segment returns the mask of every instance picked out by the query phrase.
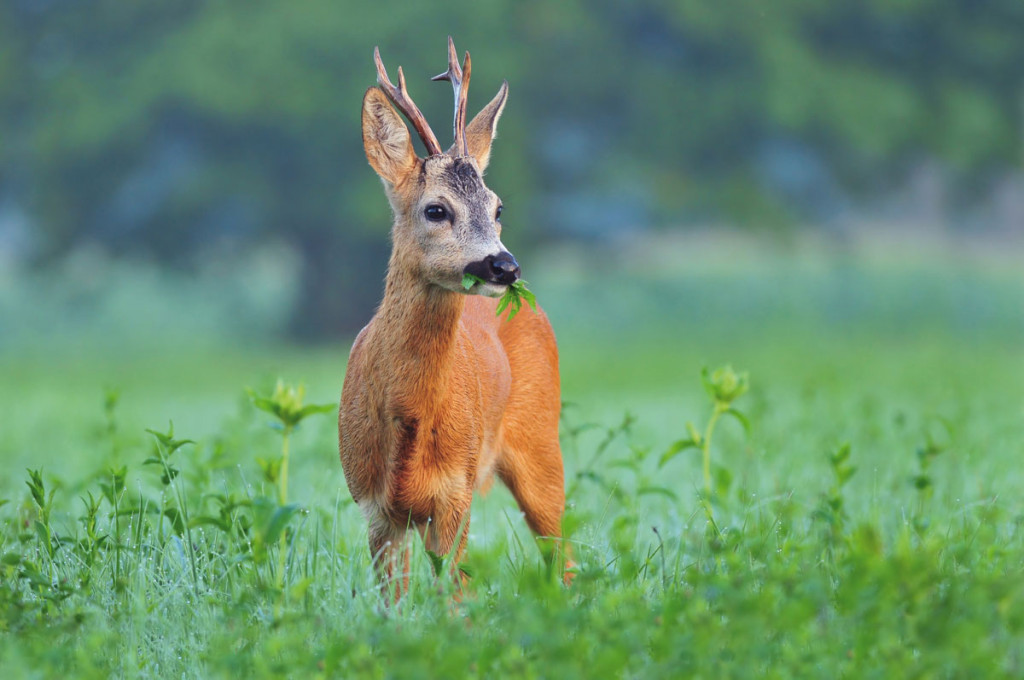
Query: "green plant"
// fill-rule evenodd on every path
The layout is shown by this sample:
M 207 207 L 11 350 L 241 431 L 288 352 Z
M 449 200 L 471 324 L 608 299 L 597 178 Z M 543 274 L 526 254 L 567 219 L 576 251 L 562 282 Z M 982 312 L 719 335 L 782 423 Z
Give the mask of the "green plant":
M 934 493 L 934 482 L 931 470 L 932 462 L 949 447 L 939 442 L 930 429 L 926 429 L 924 435 L 925 443 L 917 448 L 915 452 L 917 463 L 917 473 L 911 477 L 911 484 L 917 493 L 917 506 L 912 519 L 913 527 L 920 535 L 928 530 L 929 522 L 927 515 L 927 507 Z M 952 427 L 946 419 L 940 418 L 936 420 L 945 430 L 946 437 L 952 438 Z
M 144 461 L 143 465 L 158 465 L 162 473 L 160 479 L 161 483 L 172 490 L 176 504 L 164 507 L 161 512 L 170 522 L 173 531 L 179 536 L 184 536 L 186 540 L 184 551 L 187 555 L 195 591 L 199 592 L 200 584 L 195 545 L 192 538 L 191 525 L 187 496 L 178 477 L 181 470 L 170 463 L 170 457 L 183 447 L 196 442 L 189 439 L 174 439 L 173 422 L 169 422 L 168 432 L 163 433 L 150 429 L 145 430 L 152 435 L 155 441 L 156 458 L 152 457 Z M 160 528 L 164 527 L 161 521 Z
M 814 519 L 821 521 L 825 527 L 826 547 L 831 557 L 843 540 L 845 524 L 848 517 L 844 504 L 844 487 L 853 476 L 857 468 L 849 464 L 851 447 L 848 442 L 839 446 L 832 452 L 827 455 L 829 465 L 833 480 L 828 490 L 821 494 L 819 505 L 812 515 Z
M 500 315 L 508 307 L 510 311 L 506 320 L 511 321 L 521 309 L 524 301 L 536 311 L 537 307 L 536 297 L 527 287 L 527 281 L 518 280 L 508 286 L 500 300 L 496 309 L 496 315 Z M 485 283 L 483 279 L 467 272 L 463 277 L 462 284 L 464 289 L 469 290 L 478 283 Z
M 731 484 L 732 476 L 728 469 L 722 466 L 715 467 L 715 480 L 712 476 L 711 449 L 712 438 L 718 421 L 722 415 L 729 415 L 735 418 L 743 427 L 745 431 L 749 431 L 749 421 L 745 415 L 733 407 L 733 403 L 749 390 L 749 378 L 746 372 L 736 373 L 731 366 L 725 366 L 710 372 L 706 367 L 702 370 L 701 377 L 704 388 L 712 402 L 712 411 L 702 435 L 690 421 L 686 423 L 688 437 L 673 442 L 661 456 L 658 463 L 660 468 L 686 449 L 696 449 L 701 452 L 703 481 L 702 505 L 709 520 L 714 523 L 712 499 L 725 493 Z
M 606 490 L 614 487 L 599 470 L 598 463 L 608 451 L 611 444 L 618 439 L 624 439 L 628 437 L 632 427 L 636 421 L 636 417 L 627 411 L 617 426 L 605 428 L 604 436 L 595 448 L 594 454 L 590 458 L 587 463 L 577 470 L 566 494 L 567 500 L 571 500 L 576 496 L 583 481 L 588 480 L 596 483 Z M 582 432 L 599 426 L 592 424 L 586 424 L 577 428 L 568 428 L 566 433 L 573 445 L 577 447 L 576 440 Z
M 285 528 L 289 519 L 299 510 L 299 505 L 288 505 L 289 444 L 292 433 L 307 417 L 318 414 L 333 412 L 337 407 L 333 404 L 314 405 L 304 404 L 305 390 L 304 385 L 290 386 L 279 379 L 270 395 L 259 395 L 249 390 L 253 406 L 274 416 L 277 421 L 272 424 L 282 435 L 281 456 L 277 461 L 260 461 L 266 479 L 272 483 L 277 482 L 278 489 L 277 508 L 272 510 L 266 509 L 257 515 L 262 519 L 256 524 L 264 528 L 262 534 L 268 542 L 278 535 L 280 544 L 278 560 L 277 583 L 279 588 L 283 588 L 287 549 L 287 536 Z
M 912 334 L 865 346 L 865 334 L 802 344 L 790 324 L 774 330 L 759 319 L 752 332 L 702 341 L 675 333 L 664 343 L 561 332 L 565 405 L 562 432 L 574 561 L 582 566 L 571 588 L 562 587 L 516 514 L 514 500 L 500 488 L 475 498 L 466 564 L 474 574 L 454 605 L 450 559 L 434 560 L 419 541 L 412 542 L 411 589 L 400 607 L 385 606 L 367 549 L 362 509 L 350 499 L 334 454 L 337 432 L 329 418 L 308 418 L 292 436 L 287 505 L 279 504 L 280 460 L 271 487 L 254 458 L 281 443 L 263 427 L 263 414 L 232 387 L 252 378 L 253 365 L 284 363 L 337 389 L 337 351 L 259 349 L 235 366 L 215 355 L 187 356 L 164 374 L 149 374 L 154 362 L 118 356 L 109 363 L 83 362 L 83 383 L 100 384 L 113 367 L 138 381 L 125 387 L 118 412 L 119 453 L 111 455 L 94 391 L 74 388 L 73 372 L 46 362 L 37 379 L 4 369 L 19 389 L 0 390 L 0 454 L 10 469 L 26 458 L 37 475 L 8 479 L 0 511 L 0 665 L 5 677 L 164 677 L 199 678 L 362 677 L 591 677 L 596 673 L 616 677 L 1003 677 L 1019 675 L 1024 647 L 1024 502 L 1020 497 L 1020 361 L 1015 334 L 972 354 L 939 333 L 922 350 Z M 716 352 L 742 357 L 761 387 L 732 404 L 749 416 L 754 429 L 739 452 L 718 423 L 710 446 L 715 528 L 680 488 L 673 462 L 658 468 L 659 454 L 681 437 L 673 399 L 707 399 L 696 379 L 680 385 L 665 365 Z M 173 392 L 176 426 L 201 422 L 188 432 L 198 443 L 166 456 L 173 480 L 162 464 L 140 465 L 157 442 L 133 437 L 134 419 Z M 178 500 L 175 485 L 188 511 L 191 541 L 173 527 Z M 280 538 L 288 533 L 284 589 L 277 587 Z M 951 435 L 925 415 L 938 410 L 949 414 Z M 725 461 L 735 478 L 725 497 L 719 470 Z M 49 525 L 52 560 L 35 522 Z M 701 455 L 687 461 L 701 487 Z M 927 421 L 930 437 L 905 425 Z M 915 515 L 928 521 L 926 532 L 915 527 Z M 190 549 L 201 588 L 194 589 Z M 921 491 L 913 475 L 929 477 Z
M 29 479 L 26 483 L 30 490 L 33 503 L 38 516 L 31 522 L 48 562 L 51 578 L 55 577 L 54 557 L 59 544 L 54 535 L 54 531 L 50 521 L 54 495 L 56 490 L 51 488 L 47 494 L 46 487 L 41 470 L 34 470 L 28 469 Z
M 122 547 L 121 516 L 121 502 L 126 488 L 127 466 L 122 466 L 116 469 L 112 467 L 108 468 L 99 484 L 101 493 L 112 509 L 110 517 L 114 524 L 113 541 L 115 552 L 111 574 L 112 581 L 115 590 L 119 590 L 121 585 L 121 567 L 122 563 L 121 554 Z

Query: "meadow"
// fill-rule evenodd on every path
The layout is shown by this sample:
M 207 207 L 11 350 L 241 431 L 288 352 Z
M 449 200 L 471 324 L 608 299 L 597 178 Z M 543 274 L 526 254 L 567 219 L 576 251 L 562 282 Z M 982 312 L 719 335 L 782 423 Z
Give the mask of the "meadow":
M 563 436 L 568 502 L 565 526 L 579 570 L 571 588 L 562 586 L 559 565 L 547 564 L 501 485 L 474 501 L 465 569 L 472 579 L 456 602 L 441 557 L 414 546 L 412 588 L 398 607 L 388 607 L 372 572 L 363 518 L 348 495 L 337 456 L 335 411 L 311 412 L 293 429 L 287 388 L 304 385 L 304 405 L 335 404 L 343 379 L 348 344 L 310 348 L 237 337 L 205 339 L 178 309 L 181 327 L 130 343 L 131 329 L 64 328 L 30 342 L 6 345 L 0 357 L 0 462 L 0 667 L 5 678 L 96 677 L 560 677 L 1020 677 L 1024 672 L 1024 326 L 1024 275 L 1011 254 L 973 258 L 958 250 L 923 255 L 767 253 L 759 248 L 673 249 L 604 254 L 613 267 L 555 252 L 526 273 L 558 332 L 562 356 Z M 727 389 L 726 365 L 750 390 Z

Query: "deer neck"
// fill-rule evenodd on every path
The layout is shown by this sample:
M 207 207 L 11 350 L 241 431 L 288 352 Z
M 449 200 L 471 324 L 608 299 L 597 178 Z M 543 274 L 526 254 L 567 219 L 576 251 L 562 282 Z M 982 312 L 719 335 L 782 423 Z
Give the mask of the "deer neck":
M 428 282 L 417 274 L 415 267 L 408 265 L 393 253 L 386 278 L 385 293 L 378 314 L 379 322 L 387 329 L 382 335 L 393 398 L 405 409 L 417 412 L 416 417 L 422 417 L 439 405 L 447 391 L 456 357 L 458 327 L 464 304 L 464 296 Z

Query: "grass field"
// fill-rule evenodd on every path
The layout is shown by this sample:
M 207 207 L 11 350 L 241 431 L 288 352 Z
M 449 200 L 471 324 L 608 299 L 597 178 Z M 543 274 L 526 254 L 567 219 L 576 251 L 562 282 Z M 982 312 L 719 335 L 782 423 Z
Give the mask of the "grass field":
M 376 588 L 361 515 L 347 493 L 337 456 L 334 416 L 313 414 L 290 437 L 287 499 L 275 482 L 283 438 L 245 392 L 269 393 L 278 377 L 307 386 L 307 403 L 334 403 L 340 390 L 348 347 L 296 348 L 253 343 L 76 343 L 70 338 L 7 350 L 0 358 L 0 458 L 7 471 L 0 484 L 0 664 L 4 677 L 844 677 L 1019 677 L 1024 671 L 1024 276 L 1013 266 L 958 265 L 946 259 L 906 265 L 874 261 L 827 262 L 750 257 L 692 261 L 685 275 L 656 275 L 628 266 L 598 281 L 581 282 L 564 262 L 531 279 L 559 334 L 562 357 L 568 530 L 580 571 L 570 589 L 546 566 L 508 493 L 500 487 L 474 503 L 467 567 L 473 578 L 459 605 L 421 545 L 414 550 L 412 590 L 398 608 L 388 608 Z M 710 450 L 712 493 L 704 492 L 701 452 L 688 447 L 661 464 L 673 443 L 689 438 L 687 422 L 703 433 L 713 409 L 700 370 L 727 364 L 749 373 L 750 389 L 732 404 L 749 420 L 749 432 L 731 417 L 718 420 Z M 170 419 L 183 446 L 145 431 L 167 432 Z

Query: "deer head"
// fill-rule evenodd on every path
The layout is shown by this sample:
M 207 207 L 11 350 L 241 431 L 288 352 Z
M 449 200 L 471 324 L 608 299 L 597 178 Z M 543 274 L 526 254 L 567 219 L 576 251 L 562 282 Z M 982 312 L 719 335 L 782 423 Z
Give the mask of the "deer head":
M 507 99 L 507 81 L 503 84 L 494 98 L 467 126 L 466 107 L 471 65 L 468 51 L 460 68 L 452 40 L 449 36 L 449 70 L 433 79 L 451 81 L 455 94 L 455 144 L 444 153 L 420 110 L 408 95 L 403 70 L 398 68 L 398 86 L 392 85 L 376 48 L 374 54 L 379 85 L 366 90 L 362 111 L 362 137 L 368 161 L 381 178 L 394 213 L 392 268 L 397 267 L 428 283 L 456 292 L 499 296 L 519 278 L 520 266 L 500 241 L 502 201 L 483 182 L 497 123 Z M 403 113 L 417 131 L 428 153 L 424 159 L 417 156 L 408 130 L 392 103 Z M 468 272 L 483 280 L 466 291 L 460 283 Z

